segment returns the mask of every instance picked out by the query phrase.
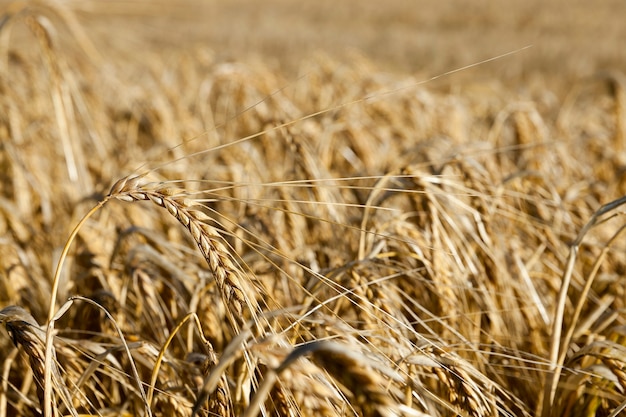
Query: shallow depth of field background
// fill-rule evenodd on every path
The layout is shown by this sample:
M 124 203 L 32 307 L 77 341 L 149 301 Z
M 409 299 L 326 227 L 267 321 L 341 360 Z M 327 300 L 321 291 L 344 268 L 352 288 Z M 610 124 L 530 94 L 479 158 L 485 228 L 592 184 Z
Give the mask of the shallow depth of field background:
M 193 409 L 201 416 L 614 416 L 624 409 L 626 386 L 626 249 L 623 197 L 626 193 L 626 4 L 622 1 L 356 1 L 225 0 L 137 1 L 0 1 L 0 318 L 8 332 L 0 331 L 0 416 L 41 415 L 49 402 L 57 415 L 190 416 Z M 107 197 L 107 203 L 83 224 L 72 243 L 58 280 L 57 308 L 73 297 L 56 323 L 55 368 L 44 368 L 42 331 L 33 323 L 46 324 L 57 262 L 73 229 L 90 209 Z M 51 373 L 52 399 L 46 397 L 44 376 Z
M 156 52 L 201 44 L 212 49 L 219 60 L 248 61 L 252 56 L 288 75 L 306 70 L 302 64 L 321 52 L 342 63 L 351 62 L 351 53 L 362 54 L 374 63 L 377 68 L 403 74 L 436 75 L 531 45 L 532 49 L 521 54 L 456 75 L 453 79 L 494 79 L 508 81 L 538 74 L 559 86 L 603 69 L 623 68 L 626 53 L 620 46 L 626 36 L 626 28 L 620 23 L 624 4 L 618 0 L 593 3 L 582 1 L 516 1 L 505 4 L 495 1 L 426 1 L 391 0 L 384 4 L 371 1 L 322 1 L 305 3 L 282 0 L 270 0 L 262 4 L 244 0 L 230 2 L 210 1 L 199 3 L 193 1 L 156 4 L 148 14 L 138 1 L 135 8 L 121 2 L 94 9 L 99 12 L 90 30 L 99 34 L 104 44 L 115 44 L 117 39 L 123 48 L 149 41 Z

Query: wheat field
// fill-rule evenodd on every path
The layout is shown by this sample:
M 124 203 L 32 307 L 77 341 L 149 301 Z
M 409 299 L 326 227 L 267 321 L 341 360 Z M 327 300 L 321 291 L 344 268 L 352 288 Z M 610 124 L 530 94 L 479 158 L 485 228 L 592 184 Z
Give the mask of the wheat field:
M 117 2 L 39 0 L 0 2 L 0 286 L 0 416 L 464 416 L 617 416 L 626 409 L 626 236 L 626 94 L 624 30 L 616 21 L 623 4 L 609 1 L 590 12 L 584 2 L 520 3 L 505 10 L 494 1 L 461 3 L 390 1 L 384 9 L 375 1 L 310 3 L 233 1 Z

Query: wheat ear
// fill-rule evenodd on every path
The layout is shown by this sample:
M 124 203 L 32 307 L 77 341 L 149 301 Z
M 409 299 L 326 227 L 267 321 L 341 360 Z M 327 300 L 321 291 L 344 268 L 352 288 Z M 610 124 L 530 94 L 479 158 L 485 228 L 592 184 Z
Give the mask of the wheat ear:
M 35 379 L 40 405 L 44 410 L 45 392 L 45 345 L 46 333 L 40 326 L 30 313 L 21 307 L 12 305 L 5 308 L 0 311 L 0 323 L 4 323 L 7 330 L 13 342 L 17 346 L 21 346 L 28 357 L 30 366 Z M 73 416 L 77 416 L 76 410 L 72 407 L 69 392 L 62 378 L 55 360 L 56 356 L 54 348 L 52 351 L 52 364 L 51 371 L 53 384 L 60 395 L 67 408 Z M 56 416 L 56 411 L 55 401 L 51 397 L 51 414 Z
M 139 183 L 141 176 L 136 176 L 119 180 L 112 188 L 108 197 L 128 202 L 141 201 L 149 201 L 165 209 L 181 223 L 190 233 L 208 264 L 214 277 L 224 302 L 230 311 L 231 324 L 237 329 L 243 322 L 243 315 L 246 305 L 254 317 L 258 310 L 256 302 L 247 297 L 242 288 L 242 273 L 233 261 L 232 257 L 223 242 L 221 236 L 216 229 L 205 222 L 209 217 L 202 212 L 191 208 L 191 204 L 185 199 L 176 196 L 177 192 L 165 187 L 150 189 L 143 188 Z

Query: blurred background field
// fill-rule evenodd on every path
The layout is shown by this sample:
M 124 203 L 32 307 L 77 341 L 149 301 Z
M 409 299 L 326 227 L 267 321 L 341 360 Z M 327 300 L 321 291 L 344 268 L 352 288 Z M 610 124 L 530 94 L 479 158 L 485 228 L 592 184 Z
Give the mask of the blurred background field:
M 547 2 L 537 0 L 504 2 L 492 0 L 467 1 L 393 0 L 384 2 L 351 0 L 339 1 L 294 2 L 287 0 L 270 0 L 261 3 L 250 0 L 217 1 L 213 0 L 90 2 L 76 0 L 58 3 L 75 10 L 82 22 L 87 23 L 90 36 L 103 53 L 111 52 L 107 58 L 115 60 L 116 52 L 139 51 L 140 46 L 155 54 L 201 45 L 214 51 L 219 61 L 230 60 L 241 62 L 257 59 L 287 74 L 296 74 L 305 62 L 320 52 L 340 62 L 350 61 L 351 53 L 362 54 L 383 70 L 416 75 L 435 75 L 532 45 L 532 49 L 518 55 L 457 74 L 456 79 L 497 77 L 506 80 L 525 78 L 539 74 L 557 85 L 592 74 L 598 70 L 622 68 L 626 59 L 623 44 L 626 37 L 626 29 L 622 23 L 625 4 L 618 0 L 608 0 L 599 2 L 558 0 Z M 131 57 L 141 58 L 142 54 L 134 53 Z
M 124 46 L 149 42 L 154 52 L 169 48 L 178 49 L 199 44 L 212 48 L 219 60 L 247 61 L 253 57 L 289 74 L 302 70 L 302 64 L 318 53 L 323 53 L 340 62 L 350 61 L 350 53 L 362 54 L 383 70 L 420 75 L 436 75 L 530 45 L 532 49 L 521 54 L 462 73 L 454 78 L 485 78 L 493 76 L 507 80 L 531 76 L 537 73 L 558 84 L 593 74 L 597 70 L 623 68 L 626 54 L 622 46 L 626 38 L 626 29 L 622 23 L 625 5 L 620 0 L 608 0 L 599 2 L 558 0 L 547 2 L 537 0 L 504 2 L 492 0 L 467 1 L 393 0 L 384 2 L 351 0 L 339 1 L 294 2 L 287 0 L 271 0 L 261 3 L 249 0 L 217 1 L 197 1 L 183 0 L 170 2 L 69 2 L 90 19 L 90 33 L 97 31 L 99 44 L 115 43 Z

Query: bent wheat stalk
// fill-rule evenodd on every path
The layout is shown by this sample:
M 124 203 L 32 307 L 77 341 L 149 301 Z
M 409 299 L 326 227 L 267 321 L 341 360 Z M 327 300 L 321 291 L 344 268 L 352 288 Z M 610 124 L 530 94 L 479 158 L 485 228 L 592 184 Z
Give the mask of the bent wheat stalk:
M 259 308 L 254 298 L 248 297 L 242 288 L 242 274 L 233 261 L 217 230 L 205 222 L 209 217 L 200 211 L 191 209 L 191 204 L 184 199 L 176 196 L 176 192 L 168 188 L 145 189 L 140 183 L 145 174 L 125 177 L 115 183 L 107 196 L 90 210 L 79 222 L 70 235 L 61 253 L 53 279 L 50 301 L 48 322 L 46 332 L 36 326 L 43 334 L 41 339 L 44 349 L 34 356 L 42 360 L 42 403 L 46 416 L 53 415 L 48 405 L 52 403 L 52 373 L 55 372 L 53 338 L 57 294 L 60 280 L 60 274 L 72 243 L 81 228 L 91 216 L 112 199 L 129 202 L 140 201 L 150 201 L 165 209 L 187 228 L 203 255 L 214 277 L 223 300 L 227 307 L 229 322 L 237 333 L 245 320 L 244 309 L 247 305 L 254 323 L 257 323 Z M 19 306 L 12 310 L 7 310 L 5 316 L 0 316 L 0 322 L 5 322 L 18 312 Z M 24 322 L 32 324 L 37 323 L 33 320 Z
M 421 417 L 425 414 L 404 406 L 396 400 L 388 390 L 390 384 L 390 380 L 402 384 L 406 382 L 400 375 L 391 370 L 378 366 L 369 359 L 349 346 L 341 343 L 325 341 L 314 341 L 295 348 L 283 361 L 280 365 L 269 373 L 258 389 L 248 408 L 245 412 L 244 417 L 256 417 L 259 413 L 261 405 L 267 398 L 279 375 L 292 365 L 298 359 L 309 356 L 314 364 L 334 378 L 345 391 L 346 398 L 350 399 L 350 406 L 357 410 L 359 415 L 373 417 L 382 417 L 402 415 Z
M 598 209 L 580 231 L 576 239 L 571 245 L 566 267 L 562 280 L 553 321 L 551 347 L 549 361 L 550 366 L 545 385 L 542 415 L 548 417 L 555 401 L 555 397 L 559 380 L 563 367 L 563 362 L 565 358 L 563 351 L 567 349 L 568 345 L 562 345 L 563 341 L 561 337 L 563 330 L 563 325 L 568 292 L 571 283 L 574 267 L 580 246 L 587 233 L 600 222 L 602 216 L 626 204 L 626 196 L 607 203 Z M 569 342 L 570 333 L 566 333 L 566 342 Z M 569 326 L 576 326 L 575 321 Z M 587 284 L 584 291 L 588 291 Z

